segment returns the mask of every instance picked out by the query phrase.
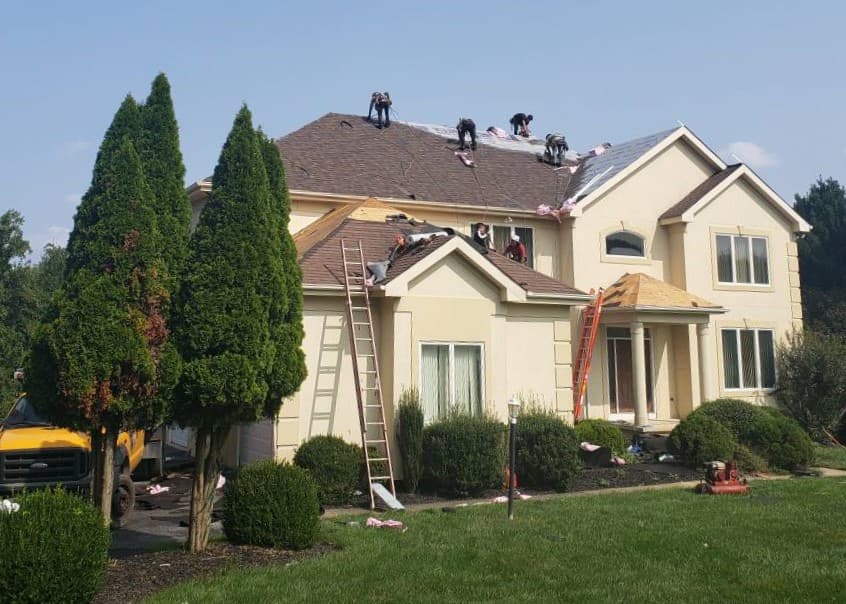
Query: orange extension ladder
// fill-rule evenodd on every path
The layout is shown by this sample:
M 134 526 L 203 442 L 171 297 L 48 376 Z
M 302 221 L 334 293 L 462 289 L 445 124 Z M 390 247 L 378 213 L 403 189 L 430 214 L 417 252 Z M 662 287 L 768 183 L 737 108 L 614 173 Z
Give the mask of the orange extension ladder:
M 591 363 L 597 335 L 603 300 L 603 289 L 600 288 L 592 300 L 582 311 L 581 330 L 576 361 L 573 366 L 573 388 L 574 404 L 573 408 L 574 422 L 578 422 L 582 417 L 584 403 Z
M 368 290 L 364 282 L 366 278 L 365 261 L 361 241 L 351 242 L 341 239 L 341 255 L 344 269 L 347 315 L 364 456 L 370 495 L 371 509 L 375 509 L 374 488 L 381 489 L 375 485 L 387 482 L 392 497 L 396 498 L 396 494 L 392 460 L 386 426 L 383 399 L 371 309 Z

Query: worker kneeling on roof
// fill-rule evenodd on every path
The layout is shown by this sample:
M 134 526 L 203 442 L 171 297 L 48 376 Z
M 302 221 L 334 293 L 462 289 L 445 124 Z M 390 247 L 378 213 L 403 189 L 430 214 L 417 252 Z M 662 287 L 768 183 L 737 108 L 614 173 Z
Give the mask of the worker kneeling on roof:
M 527 251 L 524 244 L 520 242 L 520 237 L 515 234 L 511 236 L 511 240 L 505 251 L 505 256 L 513 260 L 522 264 L 527 263 Z

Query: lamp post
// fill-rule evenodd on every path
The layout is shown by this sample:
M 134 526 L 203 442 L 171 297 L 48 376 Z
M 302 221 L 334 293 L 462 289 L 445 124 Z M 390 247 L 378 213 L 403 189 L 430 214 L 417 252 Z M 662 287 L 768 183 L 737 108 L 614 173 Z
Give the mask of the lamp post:
M 512 397 L 508 403 L 509 427 L 509 464 L 508 479 L 509 483 L 508 488 L 508 519 L 513 521 L 513 503 L 515 476 L 514 470 L 515 466 L 516 442 L 516 427 L 520 406 L 520 402 L 516 397 Z

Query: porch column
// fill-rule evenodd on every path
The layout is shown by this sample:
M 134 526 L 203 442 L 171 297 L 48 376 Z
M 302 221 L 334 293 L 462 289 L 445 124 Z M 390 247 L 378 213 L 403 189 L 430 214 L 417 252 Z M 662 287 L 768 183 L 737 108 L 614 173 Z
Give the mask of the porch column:
M 698 344 L 700 396 L 702 402 L 716 399 L 715 386 L 714 357 L 712 337 L 712 333 L 710 323 L 702 323 L 697 325 L 697 336 Z
M 630 324 L 632 355 L 632 365 L 634 400 L 635 413 L 634 422 L 636 427 L 648 425 L 647 389 L 644 328 L 643 322 L 635 321 Z

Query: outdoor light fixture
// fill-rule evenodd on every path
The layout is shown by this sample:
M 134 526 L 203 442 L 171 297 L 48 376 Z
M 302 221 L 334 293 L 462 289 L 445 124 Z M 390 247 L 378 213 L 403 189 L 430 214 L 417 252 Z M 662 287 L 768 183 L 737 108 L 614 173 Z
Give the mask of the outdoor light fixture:
M 509 445 L 508 492 L 508 519 L 513 521 L 513 501 L 515 481 L 515 470 L 516 436 L 516 425 L 521 403 L 516 397 L 512 397 L 508 403 L 509 427 L 510 425 L 509 436 Z

